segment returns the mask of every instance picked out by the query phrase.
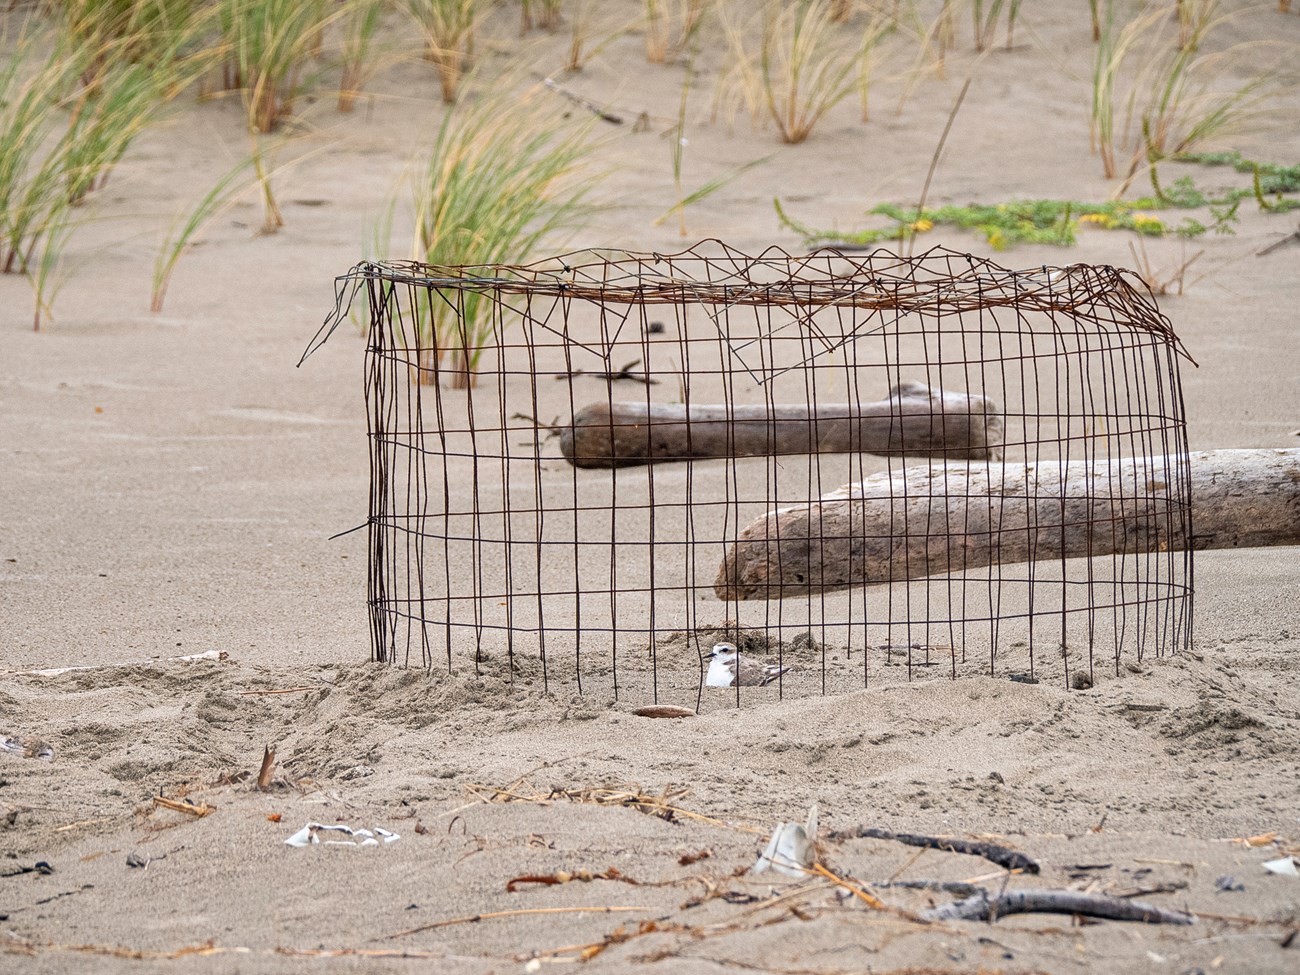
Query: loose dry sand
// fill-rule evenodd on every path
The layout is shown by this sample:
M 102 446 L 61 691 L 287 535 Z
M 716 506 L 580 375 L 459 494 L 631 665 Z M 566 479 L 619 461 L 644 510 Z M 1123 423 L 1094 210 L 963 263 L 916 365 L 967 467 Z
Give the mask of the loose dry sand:
M 367 663 L 364 533 L 328 538 L 364 520 L 368 482 L 359 338 L 342 331 L 301 370 L 293 365 L 332 301 L 332 278 L 364 256 L 371 225 L 417 146 L 427 144 L 441 114 L 428 66 L 411 59 L 385 68 L 355 116 L 335 116 L 328 93 L 303 109 L 313 128 L 289 153 L 326 147 L 277 180 L 287 226 L 264 237 L 254 197 L 217 221 L 180 265 L 163 315 L 147 313 L 150 266 L 160 229 L 246 151 L 239 105 L 186 98 L 129 153 L 67 255 L 74 268 L 45 332 L 30 332 L 26 283 L 0 279 L 0 647 L 0 737 L 20 739 L 28 754 L 0 753 L 0 971 L 525 971 L 573 960 L 585 945 L 613 942 L 586 964 L 597 970 L 844 972 L 1285 972 L 1300 969 L 1300 881 L 1267 874 L 1260 865 L 1300 843 L 1300 565 L 1295 548 L 1198 555 L 1195 651 L 1129 665 L 1088 692 L 988 677 L 884 679 L 866 691 L 794 698 L 759 691 L 735 709 L 714 696 L 697 718 L 653 721 L 601 696 L 543 695 L 536 681 L 387 668 Z M 690 239 L 717 236 L 745 250 L 799 243 L 776 224 L 773 195 L 807 223 L 853 229 L 871 204 L 915 201 L 948 110 L 967 73 L 975 78 L 931 187 L 932 204 L 1056 196 L 1101 200 L 1113 189 L 1088 151 L 1090 49 L 1084 4 L 1026 3 L 1018 48 L 976 62 L 964 51 L 892 114 L 904 85 L 885 70 L 866 126 L 846 102 L 803 145 L 779 147 L 772 133 L 709 124 L 707 93 L 718 59 L 706 56 L 689 126 L 688 185 L 770 152 L 774 158 L 688 211 Z M 1161 304 L 1200 366 L 1184 372 L 1192 447 L 1293 446 L 1300 423 L 1300 244 L 1253 256 L 1295 227 L 1295 218 L 1261 214 L 1247 201 L 1235 236 L 1147 242 L 1157 267 L 1204 249 L 1193 288 Z M 999 839 L 1041 862 L 1041 876 L 1005 878 L 987 861 L 870 839 L 825 845 L 826 863 L 863 881 L 934 880 L 1117 891 L 1202 917 L 1181 928 L 1041 916 L 923 926 L 820 885 L 768 904 L 787 885 L 745 873 L 777 820 L 802 820 L 815 801 L 825 830 L 864 826 Z M 603 195 L 615 204 L 568 244 L 673 251 L 684 243 L 672 225 L 650 225 L 673 201 L 668 141 L 683 69 L 646 65 L 635 32 L 613 42 L 566 86 L 650 127 L 605 128 Z M 1299 97 L 1288 95 L 1234 145 L 1250 157 L 1291 164 L 1300 159 Z M 289 849 L 282 841 L 310 820 L 394 829 L 402 839 L 386 847 Z M 1004 263 L 1131 262 L 1126 235 L 1096 230 L 1071 250 L 1018 247 Z M 1228 32 L 1300 43 L 1300 18 L 1256 4 Z M 613 869 L 623 878 L 505 890 L 512 877 Z M 875 893 L 904 914 L 953 898 L 941 892 L 882 886 Z M 661 798 L 679 812 L 599 801 L 601 787 Z M 253 785 L 266 743 L 277 747 L 275 779 L 265 792 Z M 202 819 L 153 805 L 159 794 L 212 807 Z M 544 71 L 560 64 L 563 37 L 528 50 Z M 1171 166 L 1210 188 L 1236 181 L 1235 173 Z M 982 240 L 932 232 L 931 241 L 983 253 Z M 563 909 L 462 923 L 438 924 L 483 913 Z M 675 665 L 694 686 L 694 653 Z M 502 49 L 521 48 L 504 17 Z M 168 660 L 214 650 L 223 661 Z

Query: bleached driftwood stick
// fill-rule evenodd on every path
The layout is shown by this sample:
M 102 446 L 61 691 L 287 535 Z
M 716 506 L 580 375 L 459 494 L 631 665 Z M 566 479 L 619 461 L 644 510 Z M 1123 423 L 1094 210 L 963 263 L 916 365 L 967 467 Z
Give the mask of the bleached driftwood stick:
M 1083 462 L 1026 464 L 972 463 L 909 468 L 890 474 L 874 475 L 811 503 L 773 511 L 746 527 L 727 553 L 713 586 L 722 600 L 778 598 L 871 583 L 911 579 L 997 564 L 1160 551 L 1300 544 L 1300 449 L 1203 450 L 1191 454 L 1191 490 L 1194 508 L 1193 537 L 1186 538 L 1186 521 L 1170 496 L 1180 472 L 1171 457 L 1138 457 L 1106 463 Z
M 934 389 L 917 381 L 897 385 L 883 401 L 862 404 L 766 405 L 651 404 L 632 402 L 595 403 L 578 410 L 571 425 L 561 431 L 560 445 L 563 455 L 577 467 L 601 468 L 693 459 L 818 453 L 861 452 L 885 455 L 939 456 L 950 460 L 999 458 L 1004 426 L 999 407 L 986 397 Z

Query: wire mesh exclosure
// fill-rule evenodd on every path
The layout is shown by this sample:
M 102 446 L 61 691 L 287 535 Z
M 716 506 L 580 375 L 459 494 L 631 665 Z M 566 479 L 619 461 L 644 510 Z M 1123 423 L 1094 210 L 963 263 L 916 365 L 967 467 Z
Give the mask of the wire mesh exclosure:
M 1190 478 L 1179 362 L 1188 356 L 1147 290 L 1131 272 L 1085 265 L 1017 271 L 942 248 L 909 259 L 882 251 L 852 256 L 830 249 L 797 256 L 773 247 L 754 258 L 714 240 L 675 255 L 586 250 L 531 264 L 472 267 L 363 263 L 337 280 L 335 308 L 303 357 L 325 341 L 364 287 L 369 295 L 366 388 L 371 445 L 370 588 L 372 651 L 377 660 L 420 662 L 625 696 L 702 698 L 713 642 L 729 642 L 773 664 L 778 692 L 828 692 L 887 677 L 900 661 L 909 679 L 944 658 L 949 672 L 1094 673 L 1096 660 L 1177 649 L 1190 641 L 1192 584 Z

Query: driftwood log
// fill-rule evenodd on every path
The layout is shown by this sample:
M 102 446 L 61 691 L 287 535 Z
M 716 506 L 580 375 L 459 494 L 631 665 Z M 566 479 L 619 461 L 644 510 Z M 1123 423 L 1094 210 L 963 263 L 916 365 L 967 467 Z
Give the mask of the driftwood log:
M 1027 913 L 1054 913 L 1157 924 L 1191 925 L 1196 921 L 1194 915 L 1179 911 L 1172 911 L 1137 901 L 1067 890 L 1021 890 L 991 896 L 982 892 L 966 899 L 924 911 L 920 916 L 925 921 L 973 920 L 990 921 L 1005 915 Z
M 713 587 L 721 600 L 780 598 L 865 584 L 911 579 L 997 564 L 1160 551 L 1300 544 L 1300 449 L 1205 450 L 1191 453 L 1190 481 L 1194 507 L 1193 537 L 1186 537 L 1187 521 L 1170 497 L 1180 472 L 1175 457 L 1139 457 L 1106 463 L 952 464 L 874 475 L 811 503 L 772 511 L 745 528 L 726 554 Z
M 620 401 L 591 404 L 575 412 L 572 424 L 561 430 L 560 447 L 564 457 L 579 468 L 604 468 L 693 459 L 852 452 L 892 455 L 938 456 L 950 460 L 999 458 L 1004 426 L 999 407 L 987 397 L 935 389 L 917 381 L 897 385 L 883 401 L 862 404 L 752 405 L 652 404 Z
M 1006 869 L 1035 874 L 1040 872 L 1040 865 L 1029 856 L 1019 851 L 989 842 L 965 840 L 959 838 L 931 836 L 922 834 L 898 833 L 882 828 L 860 826 L 853 829 L 832 832 L 828 837 L 833 841 L 864 838 L 894 841 L 907 845 L 959 853 L 984 858 Z

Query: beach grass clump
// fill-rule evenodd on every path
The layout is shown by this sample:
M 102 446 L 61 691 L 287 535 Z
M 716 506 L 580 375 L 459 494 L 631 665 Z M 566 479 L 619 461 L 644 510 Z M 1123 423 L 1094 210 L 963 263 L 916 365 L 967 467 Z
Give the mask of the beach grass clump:
M 224 75 L 225 87 L 242 92 L 247 112 L 249 130 L 256 133 L 268 133 L 276 130 L 293 112 L 296 101 L 308 86 L 311 60 L 321 47 L 324 30 L 347 9 L 334 7 L 328 0 L 217 0 L 217 13 L 226 56 Z
M 450 104 L 455 100 L 461 84 L 473 61 L 477 28 L 490 7 L 490 0 L 407 0 L 409 12 L 424 35 L 426 59 L 433 63 L 437 71 L 443 102 Z
M 151 311 L 157 313 L 162 311 L 168 288 L 176 266 L 196 236 L 212 219 L 232 206 L 239 194 L 248 187 L 239 180 L 254 165 L 251 157 L 241 161 L 220 177 L 189 212 L 178 216 L 166 233 L 156 257 L 152 276 Z
M 381 26 L 386 0 L 348 0 L 343 11 L 341 48 L 340 53 L 341 69 L 337 107 L 340 112 L 352 112 L 357 98 L 377 67 L 374 51 L 374 42 Z
M 521 34 L 535 28 L 551 32 L 556 31 L 562 22 L 562 0 L 520 0 L 521 12 Z
M 686 208 L 709 197 L 749 170 L 767 162 L 772 156 L 757 158 L 706 181 L 688 192 L 685 187 L 684 176 L 685 150 L 688 144 L 686 133 L 687 110 L 694 73 L 694 63 L 688 65 L 681 89 L 676 124 L 671 133 L 671 162 L 677 202 L 652 222 L 656 227 L 674 215 L 678 218 L 679 236 L 687 237 Z
M 832 0 L 769 0 L 763 6 L 756 25 L 728 21 L 725 26 L 730 48 L 730 64 L 720 85 L 718 104 L 746 104 L 753 119 L 765 116 L 774 123 L 781 141 L 790 145 L 805 141 L 822 118 L 853 92 L 864 90 L 863 64 L 885 32 L 881 16 L 873 16 L 864 28 L 844 28 L 836 20 Z
M 971 10 L 973 22 L 974 48 L 981 53 L 992 45 L 1002 11 L 1006 10 L 1006 46 L 1009 50 L 1014 45 L 1014 27 L 1019 14 L 1021 4 L 1020 0 L 972 0 Z
M 595 211 L 590 199 L 592 179 L 581 178 L 590 147 L 590 121 L 574 119 L 539 86 L 519 93 L 500 83 L 495 92 L 459 103 L 445 115 L 428 158 L 413 181 L 414 229 L 411 257 L 431 264 L 455 266 L 519 263 L 533 255 L 541 242 L 557 232 L 578 227 Z M 450 371 L 454 387 L 471 386 L 484 346 L 493 332 L 492 303 L 473 291 L 431 295 L 421 310 L 419 343 L 423 351 L 420 379 L 434 381 L 439 371 Z
M 73 211 L 104 183 L 136 137 L 157 119 L 162 106 L 203 70 L 204 58 L 189 47 L 194 36 L 182 31 L 165 31 L 165 41 L 146 46 L 152 56 L 142 61 L 139 53 L 147 48 L 132 37 L 116 37 L 103 49 L 78 44 L 58 23 L 53 31 L 21 35 L 11 49 L 0 78 L 0 267 L 6 273 L 23 273 L 32 282 L 36 297 L 35 327 L 50 312 L 63 252 L 74 230 L 86 220 Z
M 703 27 L 709 8 L 708 0 L 645 0 L 645 43 L 647 60 L 651 63 L 669 63 L 673 61 L 688 49 Z
M 933 20 L 926 22 L 914 7 L 910 11 L 909 23 L 905 24 L 900 17 L 894 17 L 892 26 L 902 26 L 918 40 L 912 66 L 907 75 L 907 81 L 898 103 L 896 114 L 901 114 L 906 101 L 923 75 L 933 72 L 939 78 L 946 78 L 948 52 L 955 47 L 957 38 L 956 25 L 956 5 L 953 0 L 943 0 Z
M 169 33 L 169 44 L 156 50 L 160 57 L 149 64 L 126 56 L 126 41 L 120 50 L 110 51 L 106 57 L 100 52 L 55 53 L 78 67 L 91 59 L 99 61 L 91 82 L 82 84 L 66 98 L 69 109 L 68 130 L 58 149 L 71 203 L 80 203 L 89 193 L 102 187 L 133 141 L 160 117 L 161 109 L 211 64 L 210 51 L 190 48 L 194 34 Z M 83 69 L 78 76 L 88 77 Z
M 72 204 L 80 203 L 88 193 L 101 186 L 134 139 L 155 120 L 161 108 L 208 68 L 214 53 L 203 44 L 211 12 L 198 5 L 170 0 L 69 0 L 53 7 L 57 13 L 51 58 L 67 65 L 70 71 L 56 90 L 68 112 L 68 130 L 52 155 L 64 174 Z
M 54 128 L 53 115 L 69 80 L 69 66 L 58 59 L 49 59 L 40 65 L 41 55 L 33 50 L 36 42 L 30 37 L 21 38 L 0 71 L 0 230 L 3 236 L 2 269 L 7 273 L 25 271 L 34 251 L 38 249 L 44 226 L 57 211 L 70 205 L 57 158 L 52 158 L 47 144 Z
M 126 62 L 150 66 L 162 64 L 174 57 L 183 46 L 176 42 L 192 40 L 197 24 L 208 16 L 208 11 L 192 0 L 62 0 L 48 5 L 66 47 L 80 51 L 82 82 L 88 87 L 93 85 L 101 72 L 113 63 Z
M 41 47 L 46 39 L 20 38 L 0 72 L 0 267 L 6 273 L 24 274 L 33 285 L 36 301 L 33 327 L 39 330 L 43 311 L 48 313 L 52 300 L 52 284 L 63 248 L 74 223 L 64 164 L 68 135 L 57 133 L 57 114 L 62 95 L 75 80 L 75 68 L 64 59 L 42 57 Z
M 1129 152 L 1128 176 L 1138 171 L 1144 160 L 1154 162 L 1165 156 L 1188 152 L 1234 133 L 1256 118 L 1265 101 L 1281 90 L 1281 74 L 1268 70 L 1248 71 L 1244 82 L 1234 69 L 1262 59 L 1266 43 L 1259 40 L 1212 51 L 1210 38 L 1228 17 L 1216 15 L 1216 2 L 1180 3 L 1153 3 L 1116 31 L 1113 5 L 1107 4 L 1094 61 L 1092 103 L 1092 140 L 1108 179 L 1120 173 L 1119 152 Z

